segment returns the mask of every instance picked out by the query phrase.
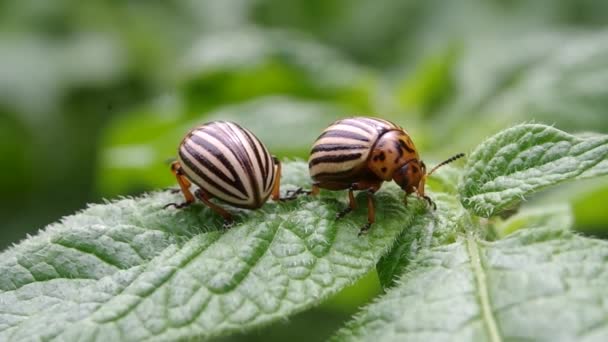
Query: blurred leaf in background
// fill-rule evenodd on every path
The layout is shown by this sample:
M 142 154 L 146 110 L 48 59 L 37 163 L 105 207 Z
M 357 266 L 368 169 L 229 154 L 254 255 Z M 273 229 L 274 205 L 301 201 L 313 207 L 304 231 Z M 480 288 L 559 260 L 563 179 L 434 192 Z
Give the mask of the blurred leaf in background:
M 236 122 L 248 128 L 264 142 L 272 153 L 282 158 L 306 158 L 311 143 L 328 124 L 348 111 L 343 107 L 322 102 L 303 101 L 288 97 L 273 96 L 261 98 L 239 104 L 224 106 L 203 115 L 193 118 L 174 114 L 181 112 L 179 100 L 173 97 L 166 97 L 154 107 L 131 113 L 114 121 L 108 129 L 101 146 L 101 156 L 98 183 L 99 192 L 110 197 L 127 193 L 134 193 L 150 189 L 175 185 L 175 180 L 169 171 L 169 162 L 176 158 L 177 147 L 185 134 L 194 127 L 208 121 L 217 120 L 228 120 Z M 296 134 L 286 127 L 301 127 Z
M 570 132 L 608 132 L 608 63 L 608 3 L 602 0 L 517 0 L 403 1 L 397 0 L 363 1 L 191 0 L 143 2 L 61 1 L 12 0 L 0 3 L 0 216 L 4 217 L 0 245 L 6 246 L 90 202 L 175 185 L 167 166 L 184 134 L 195 125 L 215 119 L 234 120 L 247 126 L 281 158 L 306 158 L 311 143 L 325 126 L 339 117 L 357 114 L 380 116 L 394 120 L 408 129 L 427 165 L 460 151 L 467 152 L 487 136 L 516 123 L 535 121 L 550 124 Z M 608 191 L 608 179 L 604 178 L 573 184 L 566 184 L 531 197 L 531 201 L 550 205 L 558 198 L 571 204 L 576 229 L 595 236 L 608 237 L 608 218 L 604 212 Z M 342 296 L 317 310 L 319 316 L 338 325 L 350 310 L 369 299 L 379 290 L 375 273 L 351 289 L 351 307 Z M 304 313 L 296 318 L 294 327 L 306 330 L 307 323 L 320 320 Z M 285 326 L 263 330 L 260 336 L 285 337 Z
M 195 43 L 184 60 L 181 69 L 184 79 L 182 90 L 189 114 L 196 116 L 218 105 L 238 102 L 260 96 L 271 94 L 287 94 L 298 97 L 331 100 L 352 106 L 356 110 L 367 111 L 372 109 L 374 74 L 368 69 L 355 65 L 336 51 L 305 38 L 300 34 L 290 32 L 261 30 L 249 27 L 246 31 L 221 33 L 206 36 Z
M 94 190 L 95 168 L 100 135 L 109 119 L 171 88 L 175 73 L 174 62 L 201 32 L 238 26 L 245 21 L 246 2 L 237 0 L 222 1 L 221 5 L 211 1 L 143 2 L 61 1 L 45 2 L 26 0 L 22 1 L 5 1 L 0 4 L 0 111 L 2 158 L 0 173 L 0 187 L 4 196 L 0 200 L 0 214 L 4 219 L 0 245 L 5 246 L 57 218 L 83 206 L 87 201 L 99 201 L 99 194 Z

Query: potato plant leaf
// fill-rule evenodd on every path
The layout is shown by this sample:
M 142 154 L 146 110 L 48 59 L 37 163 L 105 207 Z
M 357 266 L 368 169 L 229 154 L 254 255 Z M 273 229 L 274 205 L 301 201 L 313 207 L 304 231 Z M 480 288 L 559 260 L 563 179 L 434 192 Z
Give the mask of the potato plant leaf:
M 532 229 L 539 227 L 544 227 L 548 226 L 554 229 L 560 229 L 567 230 L 571 228 L 574 220 L 571 208 L 566 204 L 553 204 L 549 205 L 539 205 L 530 208 L 526 208 L 505 220 L 497 223 L 493 228 L 497 238 L 502 238 L 524 228 Z
M 602 341 L 608 336 L 608 326 L 606 322 L 608 297 L 605 286 L 608 281 L 608 241 L 579 237 L 570 231 L 551 227 L 522 229 L 499 241 L 489 242 L 479 239 L 472 229 L 454 243 L 425 250 L 412 262 L 393 288 L 366 308 L 334 336 L 334 341 L 524 341 Z
M 420 252 L 429 248 L 454 242 L 459 234 L 464 232 L 463 227 L 471 218 L 467 211 L 463 208 L 455 194 L 457 190 L 457 180 L 460 173 L 456 168 L 447 166 L 430 179 L 428 190 L 430 196 L 437 205 L 437 209 L 416 217 L 402 232 L 391 250 L 381 258 L 377 265 L 378 276 L 381 284 L 385 289 L 392 286 L 401 274 L 406 270 L 407 266 Z
M 402 206 L 402 192 L 395 186 L 387 186 L 377 194 L 377 223 L 367 236 L 357 237 L 358 229 L 367 216 L 362 209 L 336 223 L 335 215 L 346 203 L 344 193 L 322 193 L 321 198 L 304 198 L 288 203 L 268 203 L 258 211 L 237 211 L 238 223 L 228 231 L 221 231 L 221 221 L 206 208 L 196 204 L 185 210 L 161 209 L 164 204 L 181 200 L 181 195 L 167 191 L 152 193 L 136 199 L 123 199 L 100 205 L 93 205 L 78 214 L 68 217 L 2 253 L 0 259 L 0 340 L 156 340 L 160 341 L 205 338 L 225 335 L 282 320 L 290 315 L 316 305 L 372 270 L 381 256 L 390 248 L 401 230 L 427 209 L 422 205 Z M 308 184 L 307 164 L 300 162 L 289 162 L 285 164 L 284 190 Z M 362 195 L 359 206 L 365 208 Z
M 479 145 L 469 157 L 460 189 L 461 200 L 464 206 L 479 216 L 490 217 L 515 204 L 529 194 L 540 189 L 569 180 L 588 178 L 608 174 L 608 135 L 575 136 L 546 125 L 534 124 L 522 124 L 500 132 Z

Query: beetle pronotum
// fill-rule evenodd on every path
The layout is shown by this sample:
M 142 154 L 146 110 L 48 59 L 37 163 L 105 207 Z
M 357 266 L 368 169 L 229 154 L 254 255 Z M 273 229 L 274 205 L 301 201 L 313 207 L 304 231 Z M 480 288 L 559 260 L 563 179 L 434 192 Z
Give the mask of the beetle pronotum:
M 416 149 L 408 133 L 398 125 L 382 119 L 366 117 L 354 117 L 336 121 L 323 132 L 314 143 L 309 160 L 309 170 L 313 182 L 312 195 L 318 194 L 320 188 L 332 190 L 349 190 L 349 206 L 336 215 L 341 218 L 356 207 L 353 191 L 362 190 L 367 192 L 368 221 L 360 230 L 360 234 L 366 233 L 375 221 L 374 193 L 379 190 L 383 182 L 393 180 L 405 191 L 404 203 L 410 193 L 415 193 L 435 208 L 434 202 L 425 193 L 425 179 L 440 167 L 464 156 L 460 153 L 439 164 L 428 173 L 425 164 L 420 159 Z
M 232 215 L 222 207 L 210 201 L 214 197 L 237 208 L 256 209 L 262 206 L 270 196 L 274 200 L 283 200 L 295 198 L 299 191 L 291 191 L 291 195 L 285 198 L 280 198 L 281 163 L 278 159 L 270 154 L 268 150 L 253 133 L 235 123 L 224 121 L 215 121 L 204 124 L 193 129 L 183 138 L 178 149 L 178 160 L 172 163 L 171 170 L 175 176 L 185 198 L 185 203 L 168 203 L 165 207 L 172 206 L 182 208 L 194 203 L 195 197 L 224 218 L 227 224 L 232 223 Z M 193 194 L 190 190 L 191 182 L 199 187 Z

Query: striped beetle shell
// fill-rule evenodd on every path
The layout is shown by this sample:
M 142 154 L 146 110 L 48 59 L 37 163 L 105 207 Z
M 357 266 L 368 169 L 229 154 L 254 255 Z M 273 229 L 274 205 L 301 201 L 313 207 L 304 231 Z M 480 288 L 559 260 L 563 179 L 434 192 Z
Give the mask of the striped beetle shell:
M 375 206 L 373 198 L 375 192 L 379 190 L 384 182 L 392 180 L 405 192 L 404 203 L 407 203 L 408 195 L 414 193 L 436 209 L 435 203 L 425 193 L 426 178 L 440 167 L 465 156 L 461 152 L 439 164 L 428 172 L 409 135 L 403 128 L 386 120 L 368 117 L 353 117 L 334 122 L 318 137 L 313 146 L 309 160 L 309 170 L 313 182 L 311 194 L 316 195 L 323 189 L 334 191 L 349 189 L 349 206 L 336 215 L 339 219 L 357 207 L 353 191 L 365 191 L 367 196 L 368 219 L 366 224 L 360 228 L 359 235 L 365 234 L 375 221 Z
M 409 160 L 418 160 L 419 158 L 413 143 L 405 130 L 392 122 L 382 119 L 366 117 L 354 117 L 336 121 L 325 130 L 316 140 L 311 151 L 309 162 L 310 175 L 316 182 L 345 182 L 350 180 L 355 181 L 359 178 L 376 178 L 384 180 L 390 180 L 395 170 Z
M 232 122 L 220 121 L 214 121 L 195 128 L 184 137 L 178 149 L 178 159 L 187 178 L 210 195 L 236 207 L 254 209 L 261 207 L 271 194 L 276 175 L 276 170 L 273 158 L 267 149 L 253 133 Z

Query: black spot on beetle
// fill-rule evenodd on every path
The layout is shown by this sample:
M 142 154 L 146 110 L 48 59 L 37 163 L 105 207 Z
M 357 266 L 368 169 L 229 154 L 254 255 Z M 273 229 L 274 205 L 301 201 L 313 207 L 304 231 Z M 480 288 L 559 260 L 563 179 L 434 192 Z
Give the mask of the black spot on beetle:
M 394 141 L 394 147 L 396 150 L 398 154 L 398 155 L 395 160 L 395 162 L 396 164 L 403 155 L 403 151 L 400 144 L 401 141 Z
M 399 142 L 400 146 L 408 152 L 410 153 L 414 153 L 415 151 L 406 144 L 403 140 L 399 140 Z

